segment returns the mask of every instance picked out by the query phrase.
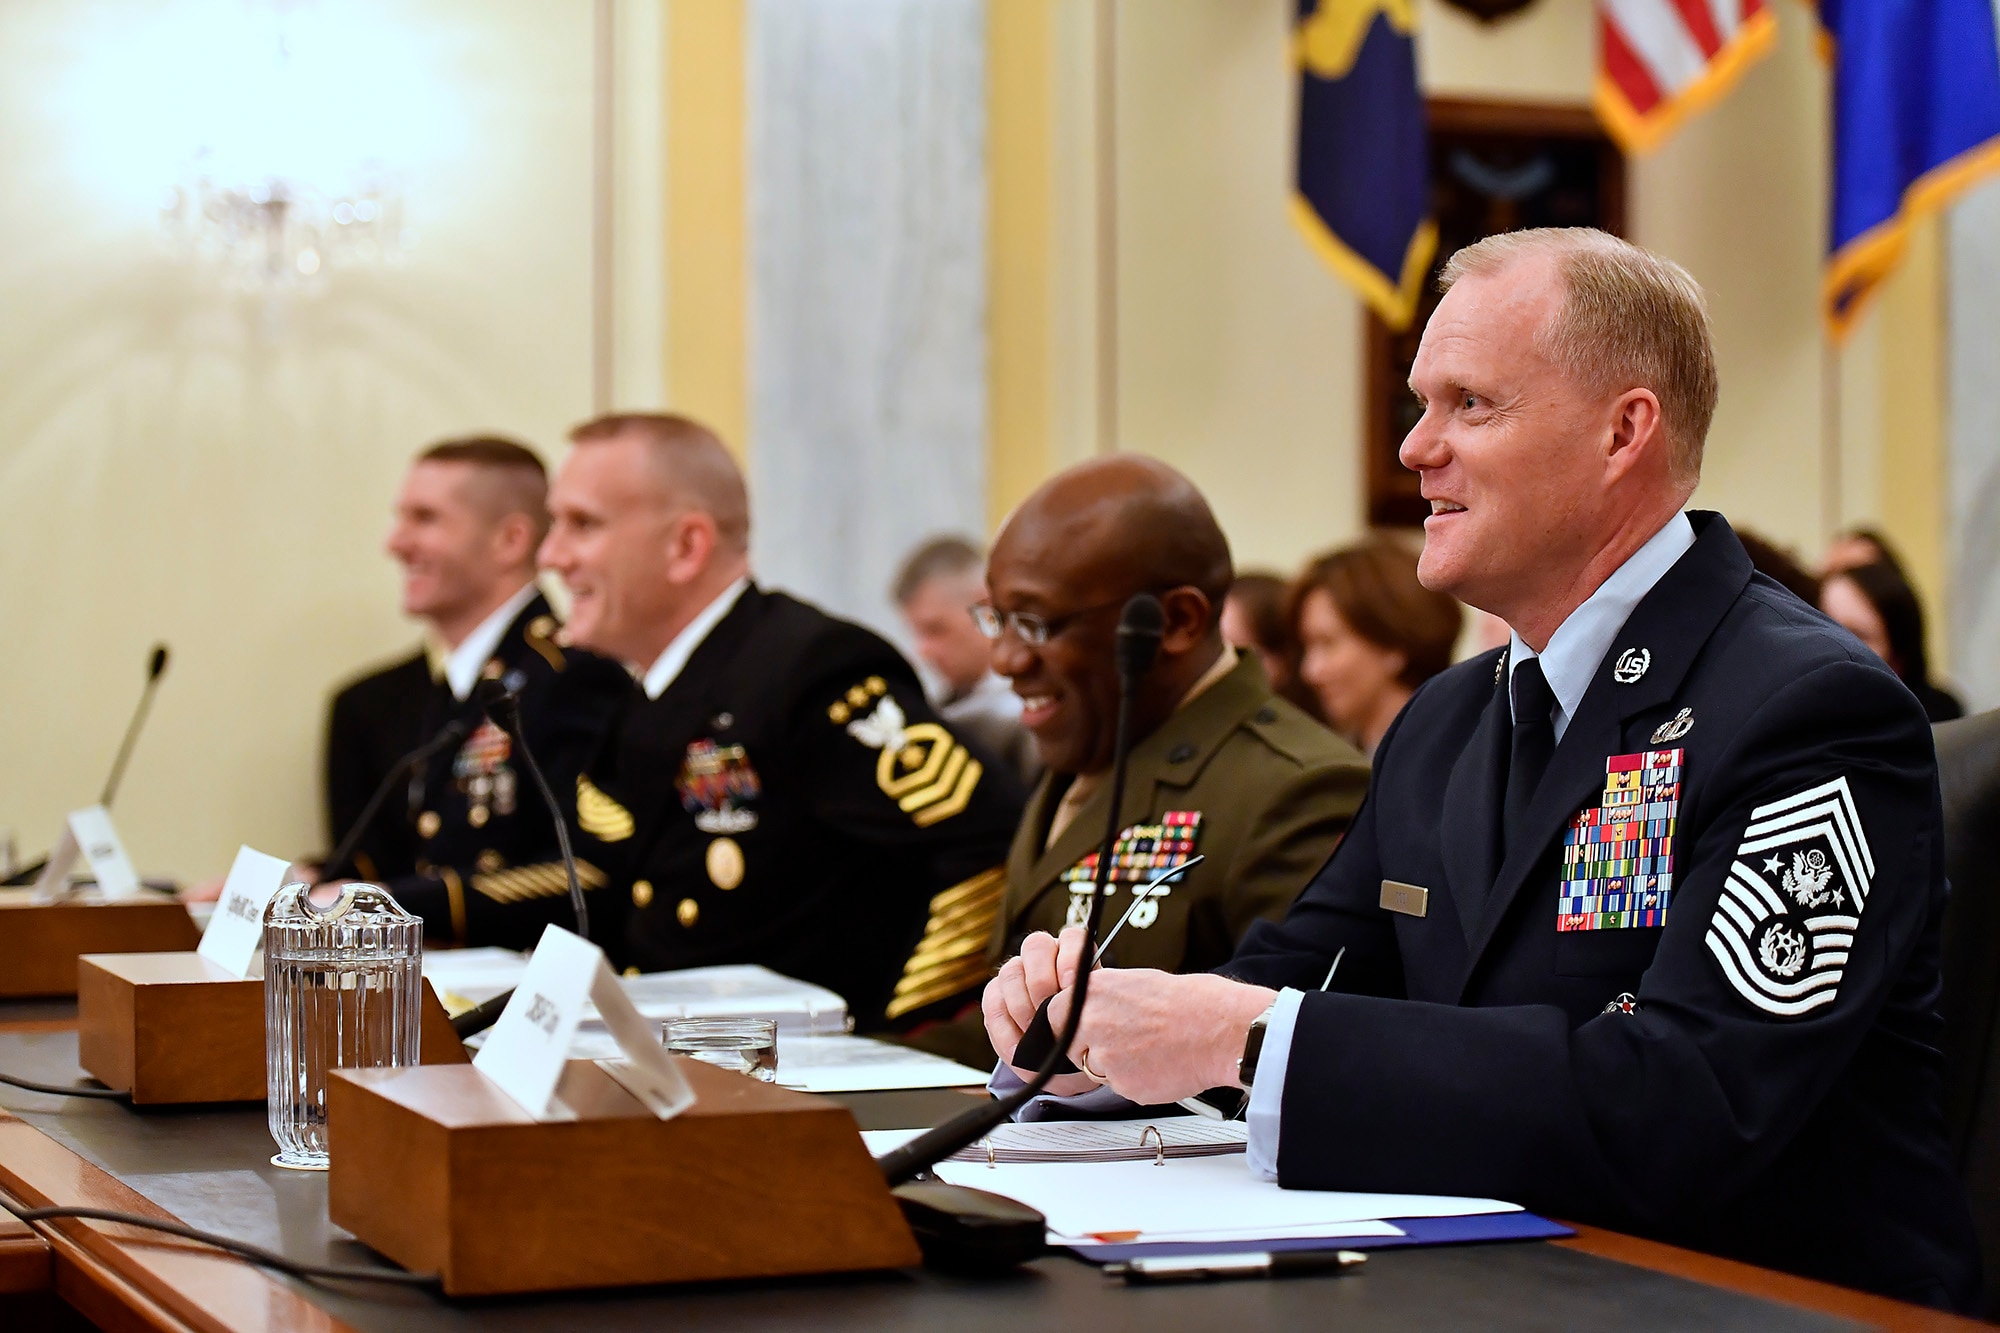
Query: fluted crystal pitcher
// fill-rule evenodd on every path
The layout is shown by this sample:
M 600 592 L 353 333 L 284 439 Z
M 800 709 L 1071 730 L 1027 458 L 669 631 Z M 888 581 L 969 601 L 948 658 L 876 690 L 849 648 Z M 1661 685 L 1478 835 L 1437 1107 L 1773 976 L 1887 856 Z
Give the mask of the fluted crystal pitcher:
M 293 1169 L 322 1170 L 328 1166 L 326 1111 L 327 1083 L 332 1069 L 417 1065 L 421 1006 L 422 920 L 404 911 L 387 890 L 372 884 L 348 883 L 332 905 L 322 910 L 309 901 L 311 886 L 294 882 L 272 897 L 264 915 L 264 982 L 266 998 L 268 1125 L 279 1150 L 272 1163 Z

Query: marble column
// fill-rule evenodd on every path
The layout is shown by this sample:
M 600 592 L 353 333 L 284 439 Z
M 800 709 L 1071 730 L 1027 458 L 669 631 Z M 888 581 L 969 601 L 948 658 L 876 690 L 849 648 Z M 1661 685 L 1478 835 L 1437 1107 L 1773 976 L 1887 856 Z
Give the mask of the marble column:
M 1951 675 L 1971 712 L 2000 706 L 2000 398 L 1994 390 L 2000 379 L 2000 180 L 1991 181 L 1962 197 L 1949 214 L 1947 284 L 1949 363 L 1948 373 L 1949 457 L 1948 463 Z
M 953 531 L 984 537 L 986 473 L 986 333 L 985 9 L 982 0 L 752 0 L 749 41 L 750 381 L 755 564 L 761 579 L 882 629 L 894 629 L 887 586 L 902 555 L 927 536 Z

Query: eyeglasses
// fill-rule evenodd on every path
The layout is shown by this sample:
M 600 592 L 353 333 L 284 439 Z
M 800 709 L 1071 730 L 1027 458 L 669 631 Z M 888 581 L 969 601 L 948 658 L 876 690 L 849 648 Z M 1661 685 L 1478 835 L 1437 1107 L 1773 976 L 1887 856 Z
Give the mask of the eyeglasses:
M 1119 599 L 1085 607 L 1055 618 L 1047 618 L 1032 612 L 1001 611 L 986 603 L 976 603 L 967 608 L 972 619 L 981 634 L 990 641 L 997 641 L 1005 630 L 1011 629 L 1020 641 L 1028 646 L 1041 646 L 1084 616 L 1122 606 L 1126 599 Z

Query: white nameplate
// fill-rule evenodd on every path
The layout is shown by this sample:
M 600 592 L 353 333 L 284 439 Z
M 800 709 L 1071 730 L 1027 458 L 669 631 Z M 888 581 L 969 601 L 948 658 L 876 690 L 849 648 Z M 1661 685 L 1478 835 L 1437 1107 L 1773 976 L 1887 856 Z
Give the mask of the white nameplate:
M 569 931 L 550 924 L 546 929 L 513 995 L 475 1059 L 474 1066 L 538 1121 L 574 1120 L 574 1112 L 560 1100 L 556 1090 L 578 1025 L 590 1003 L 626 1059 L 597 1063 L 661 1119 L 670 1119 L 694 1103 L 694 1094 L 660 1041 L 658 1026 L 643 1019 L 624 992 L 600 948 Z
M 70 891 L 68 876 L 81 852 L 96 879 L 101 894 L 107 901 L 147 896 L 105 808 L 99 805 L 72 812 L 65 823 L 64 833 L 36 884 L 35 899 L 40 902 L 55 902 L 67 897 Z
M 196 952 L 240 979 L 261 975 L 262 917 L 269 901 L 283 885 L 290 862 L 257 851 L 247 846 L 240 847 Z

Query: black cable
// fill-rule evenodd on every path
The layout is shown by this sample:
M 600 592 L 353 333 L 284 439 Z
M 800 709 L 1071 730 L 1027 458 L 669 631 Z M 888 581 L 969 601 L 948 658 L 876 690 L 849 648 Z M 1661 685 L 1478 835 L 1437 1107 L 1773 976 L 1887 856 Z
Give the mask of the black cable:
M 102 1221 L 152 1230 L 204 1244 L 264 1267 L 307 1281 L 355 1281 L 417 1286 L 436 1286 L 441 1279 L 436 1275 L 411 1273 L 403 1270 L 300 1263 L 257 1245 L 189 1227 L 184 1224 L 120 1211 L 87 1207 L 69 1206 L 8 1211 L 24 1222 L 35 1223 L 67 1218 Z
M 94 1088 L 70 1085 L 59 1085 L 43 1083 L 0 1072 L 0 1083 L 32 1092 L 68 1097 L 92 1098 L 130 1102 L 130 1092 L 106 1088 Z

